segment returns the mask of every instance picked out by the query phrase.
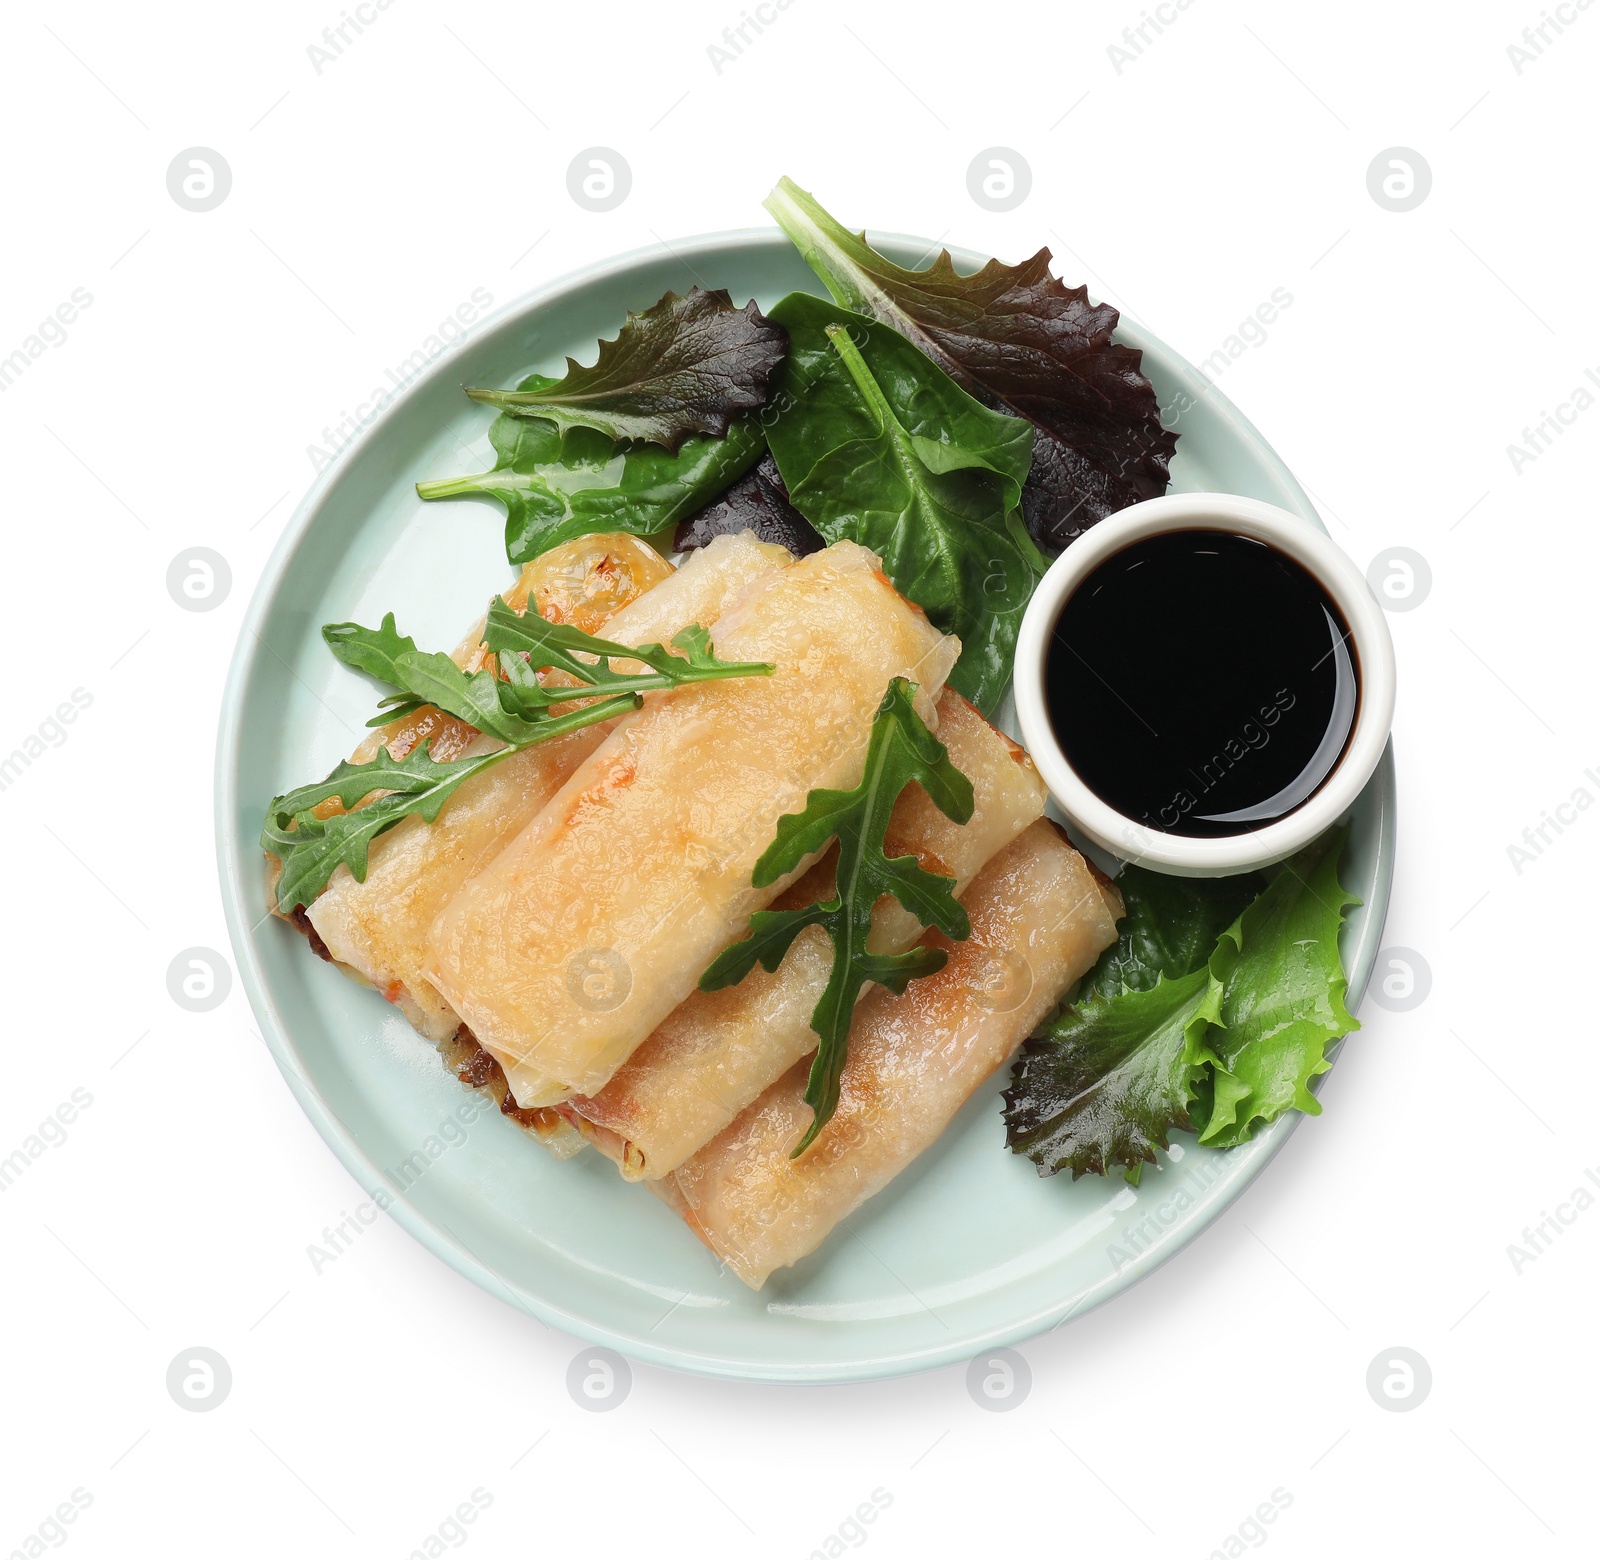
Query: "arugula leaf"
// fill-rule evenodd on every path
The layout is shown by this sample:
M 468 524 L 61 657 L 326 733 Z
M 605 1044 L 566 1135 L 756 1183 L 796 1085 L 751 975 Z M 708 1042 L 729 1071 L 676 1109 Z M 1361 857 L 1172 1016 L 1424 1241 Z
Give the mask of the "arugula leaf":
M 268 812 L 269 829 L 274 818 L 290 819 L 334 798 L 344 810 L 351 810 L 376 790 L 404 794 L 422 794 L 437 782 L 442 765 L 428 757 L 425 743 L 409 751 L 403 759 L 393 759 L 385 747 L 370 761 L 358 764 L 342 760 L 323 781 L 307 784 L 272 800 Z
M 378 713 L 364 723 L 367 728 L 376 728 L 385 726 L 394 721 L 413 714 L 424 706 L 424 701 L 414 696 L 405 694 L 395 694 L 379 701 Z
M 822 549 L 826 543 L 792 504 L 770 450 L 759 463 L 710 503 L 678 524 L 673 544 L 679 552 L 706 546 L 717 536 L 751 531 L 761 541 L 780 544 L 797 557 Z
M 1090 525 L 1130 503 L 1164 493 L 1176 437 L 1162 426 L 1155 390 L 1141 369 L 1141 352 L 1111 341 L 1119 313 L 1107 305 L 1090 305 L 1085 287 L 1069 289 L 1050 273 L 1048 248 L 1014 267 L 991 260 L 970 277 L 958 274 L 946 250 L 923 270 L 907 270 L 892 263 L 831 217 L 812 196 L 784 177 L 764 203 L 839 304 L 876 318 L 903 334 L 968 391 L 1027 417 L 1039 430 L 1024 511 L 1029 529 L 1041 545 L 1060 549 Z
M 849 791 L 811 790 L 804 809 L 779 820 L 776 837 L 756 864 L 752 881 L 757 888 L 773 884 L 837 838 L 836 892 L 832 900 L 789 911 L 760 911 L 751 916 L 749 936 L 724 951 L 699 978 L 701 990 L 712 991 L 737 984 L 759 963 L 770 972 L 776 971 L 796 936 L 809 925 L 823 926 L 835 946 L 835 958 L 827 985 L 810 1019 L 820 1044 L 809 1075 L 805 1098 L 813 1109 L 813 1121 L 792 1155 L 802 1154 L 837 1109 L 853 1008 L 865 984 L 874 981 L 899 994 L 912 979 L 937 972 L 947 960 L 943 951 L 919 946 L 899 955 L 875 955 L 866 950 L 875 904 L 886 894 L 955 941 L 971 935 L 967 914 L 953 895 L 954 880 L 924 871 L 912 856 L 889 859 L 883 853 L 884 835 L 895 803 L 906 785 L 916 780 L 943 813 L 960 824 L 969 821 L 975 805 L 972 786 L 914 711 L 910 681 L 893 678 L 873 722 L 862 781 Z
M 433 761 L 425 742 L 398 761 L 384 747 L 367 763 L 342 762 L 324 779 L 273 799 L 267 810 L 260 844 L 282 862 L 275 893 L 279 910 L 286 914 L 316 898 L 340 865 L 347 865 L 358 882 L 365 880 L 371 842 L 414 814 L 430 824 L 460 784 L 517 751 L 637 709 L 645 692 L 709 679 L 771 674 L 772 664 L 717 661 L 705 628 L 691 624 L 675 637 L 678 655 L 657 644 L 630 649 L 545 620 L 531 607 L 520 617 L 497 596 L 486 621 L 485 642 L 509 680 L 501 681 L 486 667 L 469 676 L 446 654 L 418 652 L 410 638 L 398 635 L 392 613 L 376 631 L 353 624 L 329 625 L 323 635 L 340 659 L 386 678 L 413 707 L 431 704 L 504 743 L 499 749 L 446 762 Z M 533 674 L 540 668 L 566 671 L 580 686 L 545 688 Z M 613 672 L 607 659 L 614 655 L 644 662 L 651 670 L 637 675 Z M 313 809 L 335 798 L 344 811 L 322 818 Z M 599 695 L 555 715 L 550 707 L 588 696 Z
M 600 341 L 596 363 L 586 368 L 569 357 L 564 378 L 546 385 L 509 391 L 469 389 L 468 396 L 516 416 L 547 418 L 563 430 L 579 426 L 596 429 L 614 439 L 650 441 L 675 453 L 689 433 L 725 435 L 733 414 L 760 406 L 766 398 L 768 379 L 785 352 L 785 334 L 762 317 L 754 302 L 735 309 L 726 290 L 707 291 L 695 286 L 683 297 L 670 292 L 643 313 L 629 315 L 615 339 Z
M 369 847 L 374 839 L 414 814 L 431 823 L 460 784 L 512 750 L 504 749 L 477 757 L 437 764 L 428 754 L 428 743 L 423 743 L 396 765 L 381 748 L 378 759 L 364 765 L 341 764 L 326 781 L 275 799 L 269 806 L 261 838 L 262 848 L 278 856 L 283 864 L 275 889 L 279 911 L 286 914 L 315 898 L 341 863 L 348 866 L 357 882 L 365 881 Z M 336 794 L 349 810 L 322 819 L 309 809 L 318 790 L 324 793 L 317 801 Z M 364 807 L 354 805 L 363 797 L 385 787 L 393 788 Z
M 1191 1128 L 1188 1106 L 1201 1067 L 1214 1058 L 1205 1043 L 1206 1030 L 1218 1020 L 1223 988 L 1207 967 L 1176 978 L 1159 977 L 1153 985 L 1079 1001 L 1026 1045 L 1017 1067 L 1018 1083 L 1003 1092 L 1009 1147 L 1032 1158 L 1043 1176 L 1069 1167 L 1074 1177 L 1155 1161 L 1155 1148 L 1167 1148 L 1171 1130 Z
M 1309 1080 L 1332 1066 L 1325 1053 L 1332 1041 L 1360 1027 L 1344 1006 L 1347 982 L 1338 951 L 1339 931 L 1348 908 L 1361 902 L 1340 885 L 1337 870 L 1346 836 L 1342 830 L 1318 841 L 1285 864 L 1268 888 L 1220 938 L 1214 964 L 1226 974 L 1219 1031 L 1212 1041 L 1217 1058 L 1214 1099 L 1199 1138 L 1212 1146 L 1231 1147 L 1250 1138 L 1256 1122 L 1271 1123 L 1291 1107 L 1315 1116 L 1322 1107 L 1308 1088 Z
M 325 781 L 302 787 L 269 803 L 261 837 L 262 849 L 279 857 L 283 865 L 275 889 L 278 910 L 286 915 L 317 897 L 340 864 L 348 865 L 357 882 L 365 881 L 370 842 L 414 814 L 431 824 L 453 792 L 465 781 L 521 749 L 627 713 L 638 706 L 637 694 L 598 699 L 570 711 L 529 723 L 527 737 L 489 752 L 440 763 L 429 757 L 427 741 L 396 762 L 382 748 L 375 759 L 359 766 L 341 762 Z M 323 819 L 310 809 L 333 795 L 349 810 Z M 376 794 L 375 799 L 359 807 L 360 798 Z
M 1009 681 L 1020 618 L 1044 565 L 1016 512 L 1029 466 L 1032 430 L 1024 420 L 982 407 L 895 331 L 807 294 L 791 294 L 770 312 L 790 333 L 790 351 L 775 391 L 768 441 L 794 505 L 829 542 L 848 536 L 877 552 L 896 587 L 925 610 L 934 625 L 961 638 L 963 650 L 949 684 L 989 714 Z
M 484 644 L 496 654 L 508 681 L 499 685 L 500 698 L 519 713 L 571 701 L 575 689 L 541 684 L 531 676 L 531 668 L 562 671 L 599 692 L 644 692 L 701 681 L 772 674 L 772 663 L 726 663 L 715 658 L 707 630 L 695 623 L 678 632 L 672 642 L 678 654 L 657 643 L 632 648 L 592 636 L 570 625 L 551 623 L 533 610 L 519 615 L 498 596 L 491 604 L 485 623 Z M 639 661 L 652 670 L 641 673 L 622 673 L 607 664 L 612 657 Z
M 1008 1146 L 1031 1157 L 1044 1175 L 1069 1167 L 1075 1176 L 1121 1168 L 1131 1181 L 1175 1130 L 1194 1130 L 1211 1146 L 1232 1147 L 1253 1135 L 1255 1121 L 1273 1121 L 1292 1105 L 1314 1115 L 1319 1108 L 1305 1085 L 1324 1069 L 1328 1041 L 1359 1026 L 1343 1007 L 1345 981 L 1337 948 L 1343 912 L 1354 901 L 1338 884 L 1337 863 L 1346 835 L 1336 830 L 1281 867 L 1263 889 L 1261 874 L 1210 880 L 1176 879 L 1129 866 L 1116 881 L 1127 908 L 1117 941 L 1085 979 L 1073 1003 L 1025 1045 L 1004 1095 Z
M 1128 864 L 1115 881 L 1126 907 L 1117 942 L 1107 949 L 1079 987 L 1076 1000 L 1081 1003 L 1093 996 L 1113 997 L 1126 990 L 1146 991 L 1164 977 L 1170 980 L 1189 975 L 1205 966 L 1217 946 L 1217 939 L 1266 885 L 1265 875 L 1253 872 L 1224 878 L 1200 879 L 1180 878 Z
M 379 629 L 369 629 L 352 622 L 323 625 L 321 632 L 324 640 L 339 660 L 392 686 L 401 686 L 395 671 L 396 662 L 401 655 L 414 652 L 417 648 L 412 638 L 398 633 L 393 612 L 385 615 Z
M 442 653 L 411 652 L 399 658 L 396 667 L 402 689 L 422 702 L 430 704 L 511 746 L 523 745 L 536 738 L 533 729 L 515 713 L 506 710 L 498 693 L 498 680 L 487 667 L 468 675 L 449 656 Z
M 323 625 L 322 637 L 340 660 L 393 686 L 400 681 L 395 667 L 399 656 L 416 650 L 414 641 L 396 630 L 394 613 L 388 613 L 378 629 L 369 629 L 352 622 Z M 380 700 L 379 712 L 365 724 L 370 728 L 378 727 L 415 712 L 425 701 L 411 694 L 397 693 Z
M 687 437 L 674 453 L 649 444 L 618 444 L 594 428 L 576 427 L 564 432 L 546 416 L 499 416 L 488 432 L 497 458 L 493 469 L 480 474 L 417 484 L 417 492 L 424 500 L 481 495 L 497 500 L 506 510 L 506 545 L 509 561 L 519 565 L 570 539 L 600 531 L 619 531 L 638 536 L 651 536 L 701 507 L 760 458 L 765 439 L 756 413 L 735 417 L 724 436 Z M 519 391 L 536 391 L 558 383 L 547 376 L 533 375 L 520 382 Z

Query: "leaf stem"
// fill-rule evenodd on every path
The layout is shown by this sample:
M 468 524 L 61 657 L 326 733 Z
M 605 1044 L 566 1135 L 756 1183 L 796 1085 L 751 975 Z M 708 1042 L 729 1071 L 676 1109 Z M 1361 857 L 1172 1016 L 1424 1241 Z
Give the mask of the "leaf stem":
M 880 431 L 889 432 L 899 428 L 898 420 L 845 325 L 837 323 L 831 323 L 825 327 L 825 335 L 843 362 L 860 392 L 878 417 Z
M 919 493 L 918 473 L 927 470 L 912 444 L 910 436 L 882 391 L 846 326 L 835 323 L 825 326 L 825 333 L 878 422 L 879 432 L 888 438 L 912 495 Z
M 416 483 L 416 492 L 420 498 L 427 500 L 475 494 L 482 491 L 482 475 L 473 475 Z

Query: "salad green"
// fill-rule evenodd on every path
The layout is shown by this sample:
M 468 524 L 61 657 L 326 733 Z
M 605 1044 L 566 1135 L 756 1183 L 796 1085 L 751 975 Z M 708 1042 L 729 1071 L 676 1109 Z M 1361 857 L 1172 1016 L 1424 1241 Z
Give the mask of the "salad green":
M 1042 1175 L 1069 1168 L 1073 1177 L 1120 1168 L 1133 1180 L 1175 1130 L 1196 1131 L 1203 1144 L 1234 1147 L 1292 1107 L 1314 1115 L 1321 1109 L 1308 1083 L 1330 1065 L 1326 1053 L 1331 1042 L 1359 1026 L 1343 1006 L 1346 982 L 1337 944 L 1344 913 L 1358 901 L 1341 887 L 1337 874 L 1345 833 L 1335 830 L 1284 863 L 1262 889 L 1259 876 L 1183 881 L 1128 867 L 1117 881 L 1128 909 L 1117 940 L 1085 979 L 1075 1000 L 1024 1047 L 1004 1096 L 1008 1145 L 1033 1160 Z
M 468 396 L 516 416 L 545 418 L 564 431 L 578 426 L 597 430 L 613 438 L 652 442 L 675 452 L 689 433 L 724 435 L 734 414 L 760 406 L 766 399 L 768 378 L 784 355 L 784 336 L 751 303 L 736 309 L 725 290 L 709 291 L 696 287 L 681 297 L 670 292 L 648 310 L 629 316 L 615 339 L 600 342 L 595 365 L 582 366 L 569 357 L 563 379 L 510 392 L 469 388 Z
M 564 432 L 553 419 L 523 414 L 502 413 L 489 428 L 489 439 L 498 459 L 490 470 L 479 474 L 418 484 L 419 497 L 431 500 L 469 495 L 490 496 L 506 510 L 506 549 L 509 562 L 523 564 L 565 541 L 604 530 L 649 537 L 693 513 L 759 460 L 766 444 L 755 414 L 747 413 L 732 421 L 726 434 L 687 436 L 674 452 L 650 443 L 618 442 L 599 429 L 575 426 Z M 519 392 L 546 391 L 560 382 L 548 376 L 531 374 L 519 383 Z
M 1291 1107 L 1313 1115 L 1321 1110 L 1307 1084 L 1331 1065 L 1326 1053 L 1332 1041 L 1360 1027 L 1345 1006 L 1347 980 L 1338 953 L 1338 934 L 1346 911 L 1360 901 L 1341 886 L 1337 869 L 1345 838 L 1343 832 L 1315 843 L 1283 866 L 1270 885 L 1220 938 L 1212 962 L 1224 985 L 1220 1029 L 1214 1036 L 1213 1093 L 1200 1141 L 1225 1148 L 1249 1139 L 1256 1122 L 1271 1123 Z
M 1108 305 L 1089 303 L 1085 287 L 1068 288 L 1050 273 L 1048 248 L 1013 267 L 992 259 L 972 275 L 959 274 L 946 250 L 921 270 L 908 270 L 888 260 L 826 212 L 812 196 L 784 177 L 764 204 L 842 306 L 877 319 L 906 337 L 968 392 L 1035 424 L 1034 461 L 1022 508 L 1039 545 L 1057 551 L 1092 524 L 1129 504 L 1165 492 L 1176 436 L 1162 426 L 1157 398 L 1136 350 L 1111 340 L 1119 313 Z

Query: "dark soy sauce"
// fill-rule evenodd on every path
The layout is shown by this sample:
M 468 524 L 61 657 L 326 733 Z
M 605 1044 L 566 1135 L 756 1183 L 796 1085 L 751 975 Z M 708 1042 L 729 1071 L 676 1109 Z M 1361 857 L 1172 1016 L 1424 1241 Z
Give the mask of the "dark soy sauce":
M 1354 724 L 1359 688 L 1346 623 L 1325 591 L 1300 564 L 1270 546 L 1232 533 L 1190 529 L 1135 541 L 1100 564 L 1065 602 L 1046 659 L 1046 692 L 1052 725 L 1070 765 L 1093 792 L 1117 812 L 1152 829 L 1191 838 L 1248 833 L 1292 812 L 1312 796 L 1340 761 Z

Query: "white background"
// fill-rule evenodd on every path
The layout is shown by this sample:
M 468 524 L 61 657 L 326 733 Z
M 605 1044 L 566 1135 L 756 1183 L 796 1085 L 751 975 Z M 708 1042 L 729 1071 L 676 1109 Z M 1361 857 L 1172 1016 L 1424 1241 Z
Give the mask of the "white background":
M 1587 1210 L 1518 1272 L 1507 1250 L 1600 1165 L 1594 1114 L 1593 918 L 1600 812 L 1587 811 L 1518 872 L 1507 848 L 1581 786 L 1596 796 L 1594 455 L 1597 409 L 1517 471 L 1507 450 L 1599 367 L 1591 160 L 1600 10 L 1579 12 L 1519 73 L 1507 55 L 1539 4 L 1352 4 L 1330 9 L 1196 0 L 1118 72 L 1107 48 L 1140 19 L 1139 1 L 936 8 L 797 0 L 719 72 L 708 54 L 740 2 L 568 7 L 397 0 L 318 73 L 308 55 L 340 4 L 158 6 L 9 6 L 0 27 L 5 212 L 0 358 L 80 286 L 94 302 L 0 397 L 6 538 L 3 696 L 9 748 L 80 688 L 90 707 L 1 794 L 13 1021 L 0 1116 L 1 1157 L 81 1087 L 94 1103 L 0 1195 L 0 1555 L 60 1538 L 75 1556 L 408 1556 L 477 1488 L 492 1498 L 464 1543 L 477 1556 L 562 1552 L 778 1556 L 861 1546 L 880 1558 L 1004 1550 L 1199 1557 L 1258 1545 L 1281 1555 L 1581 1553 L 1590 1535 L 1600 1209 Z M 201 1016 L 170 1000 L 165 972 L 180 949 L 226 946 L 212 848 L 211 759 L 223 673 L 255 579 L 313 473 L 307 449 L 479 286 L 501 301 L 578 265 L 660 239 L 764 222 L 759 199 L 787 171 L 845 219 L 1019 257 L 1048 242 L 1060 268 L 1198 363 L 1279 287 L 1294 301 L 1219 382 L 1289 462 L 1360 567 L 1401 544 L 1431 565 L 1429 598 L 1391 619 L 1400 655 L 1401 864 L 1386 935 L 1432 967 L 1432 992 L 1409 1013 L 1366 1004 L 1313 1121 L 1205 1238 L 1114 1304 L 1024 1348 L 1034 1385 L 1009 1413 L 982 1412 L 958 1368 L 873 1386 L 799 1390 L 715 1383 L 642 1366 L 614 1412 L 582 1412 L 564 1386 L 577 1345 L 473 1288 L 385 1220 L 318 1277 L 305 1251 L 361 1194 L 290 1099 L 239 989 Z M 601 216 L 568 197 L 567 165 L 592 145 L 617 148 L 633 169 L 630 198 Z M 224 1355 L 234 1386 L 214 1412 L 183 1413 L 165 1389 L 168 1361 L 196 1345 Z M 180 611 L 164 585 L 170 560 L 199 544 L 228 560 L 232 590 L 214 612 Z M 1433 1390 L 1414 1412 L 1384 1412 L 1366 1390 L 1368 1362 L 1399 1345 L 1427 1359 Z M 198 214 L 168 196 L 168 163 L 194 145 L 217 150 L 233 170 L 229 198 Z M 997 215 L 968 196 L 968 164 L 999 145 L 1032 166 L 1029 199 Z M 1429 198 L 1398 214 L 1368 194 L 1368 164 L 1400 145 L 1432 167 Z M 74 1488 L 93 1499 L 70 1526 L 36 1535 Z M 893 1498 L 869 1528 L 846 1525 L 875 1489 Z M 1277 1489 L 1278 1520 L 1236 1535 Z

